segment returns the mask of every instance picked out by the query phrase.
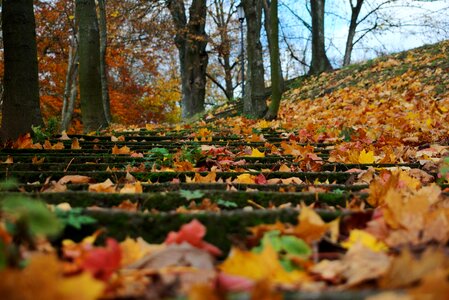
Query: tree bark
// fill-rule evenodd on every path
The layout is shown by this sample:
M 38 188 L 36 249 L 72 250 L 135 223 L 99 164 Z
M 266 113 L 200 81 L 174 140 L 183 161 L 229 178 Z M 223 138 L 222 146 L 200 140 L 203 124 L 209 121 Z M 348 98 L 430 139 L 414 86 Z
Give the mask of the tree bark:
M 109 88 L 107 73 L 106 53 L 107 49 L 107 24 L 106 11 L 105 0 L 98 0 L 99 21 L 100 39 L 100 68 L 102 91 L 102 98 L 105 117 L 108 123 L 110 123 L 112 118 L 111 113 L 110 105 Z
M 1 135 L 2 140 L 15 139 L 20 135 L 31 131 L 33 126 L 43 125 L 40 109 L 39 100 L 38 67 L 34 11 L 32 0 L 3 0 L 2 6 L 2 25 L 4 49 L 4 94 L 2 110 Z
M 343 63 L 343 66 L 348 66 L 351 62 L 351 56 L 354 44 L 354 40 L 358 23 L 357 22 L 364 0 L 357 0 L 356 5 L 353 5 L 352 0 L 349 0 L 351 7 L 351 17 L 346 44 Z
M 311 5 L 312 25 L 312 59 L 309 74 L 316 75 L 326 71 L 332 70 L 332 66 L 326 54 L 325 45 L 325 33 L 324 18 L 325 0 L 310 0 Z
M 102 95 L 100 55 L 99 29 L 96 11 L 95 0 L 76 0 L 76 17 L 79 23 L 79 78 L 81 105 L 82 119 L 85 132 L 95 131 L 107 127 L 108 123 L 106 119 L 103 106 Z
M 193 0 L 189 10 L 189 18 L 188 22 L 183 0 L 168 0 L 168 5 L 176 30 L 175 43 L 179 51 L 179 55 L 181 74 L 182 96 L 181 104 L 182 118 L 186 119 L 204 111 L 204 107 L 206 88 L 206 74 L 208 62 L 208 55 L 206 51 L 207 42 L 207 38 L 205 30 L 206 15 L 207 11 L 206 0 Z
M 69 52 L 68 69 L 67 71 L 65 87 L 63 99 L 63 104 L 61 120 L 61 131 L 67 131 L 71 122 L 74 110 L 76 98 L 77 98 L 77 88 L 78 66 L 79 62 L 78 51 L 78 42 L 74 40 L 70 46 Z
M 262 1 L 258 0 L 243 0 L 242 2 L 245 13 L 245 17 L 247 22 L 247 49 L 248 69 L 247 80 L 244 99 L 243 98 L 244 106 L 243 111 L 245 115 L 254 118 L 263 118 L 267 110 L 267 106 L 265 98 L 265 91 L 264 72 L 262 46 L 260 41 L 260 37 L 262 14 Z
M 270 49 L 271 77 L 271 91 L 272 89 L 271 101 L 268 112 L 265 117 L 266 119 L 271 120 L 276 119 L 279 110 L 283 89 L 282 85 L 283 85 L 281 66 L 280 60 L 279 45 L 279 39 L 278 0 L 272 0 L 270 5 L 269 12 L 270 29 L 267 33 L 271 42 L 269 43 Z

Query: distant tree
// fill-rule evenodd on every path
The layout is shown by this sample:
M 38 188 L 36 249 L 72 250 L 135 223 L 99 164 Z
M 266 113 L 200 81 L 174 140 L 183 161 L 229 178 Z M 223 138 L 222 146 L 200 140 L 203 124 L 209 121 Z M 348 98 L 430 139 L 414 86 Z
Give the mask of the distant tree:
M 82 119 L 85 132 L 94 131 L 107 127 L 108 123 L 105 116 L 102 94 L 100 52 L 100 45 L 99 28 L 96 10 L 95 0 L 76 0 L 76 16 L 79 26 L 79 81 Z
M 179 53 L 179 58 L 181 74 L 182 96 L 181 104 L 182 118 L 189 118 L 200 112 L 204 111 L 204 107 L 206 88 L 206 74 L 208 62 L 208 55 L 206 51 L 207 42 L 207 38 L 205 30 L 207 7 L 206 0 L 192 0 L 189 11 L 189 17 L 187 21 L 186 10 L 184 0 L 167 0 L 168 5 L 176 31 L 175 38 L 175 43 Z
M 272 0 L 269 7 L 269 26 L 266 27 L 269 28 L 267 33 L 269 36 L 269 41 L 271 70 L 271 102 L 267 113 L 265 118 L 269 120 L 276 119 L 278 114 L 281 99 L 283 90 L 283 83 L 280 59 L 279 42 L 279 29 L 278 6 L 278 0 Z
M 325 8 L 325 0 L 310 0 L 311 7 L 312 25 L 312 59 L 310 68 L 309 73 L 314 75 L 319 74 L 326 71 L 332 70 L 332 66 L 326 54 L 325 45 L 325 25 L 324 27 L 325 20 L 324 16 Z
M 239 60 L 233 59 L 232 53 L 238 41 L 236 36 L 232 29 L 235 21 L 235 0 L 213 0 L 209 10 L 209 14 L 211 18 L 213 27 L 213 31 L 210 35 L 210 44 L 212 49 L 212 53 L 216 56 L 218 63 L 222 70 L 221 75 L 212 74 L 212 72 L 208 72 L 207 77 L 221 90 L 222 90 L 228 100 L 234 99 L 234 90 L 236 86 L 234 83 L 234 73 Z M 220 80 L 218 77 L 224 78 L 224 85 Z M 209 65 L 211 68 L 211 61 Z
M 262 22 L 262 0 L 242 0 L 243 7 L 245 12 L 245 17 L 247 22 L 246 49 L 248 64 L 248 72 L 244 100 L 244 114 L 251 117 L 258 118 L 262 118 L 266 114 L 267 108 L 265 93 L 264 71 L 262 45 L 260 41 L 260 37 Z
M 35 23 L 33 4 L 33 0 L 2 0 L 2 26 L 4 49 L 4 88 L 2 112 L 1 133 L 2 140 L 17 138 L 21 134 L 26 133 L 31 131 L 33 125 L 37 126 L 43 124 L 41 114 L 39 102 L 38 68 Z
M 109 92 L 107 70 L 106 54 L 107 50 L 107 20 L 106 5 L 105 0 L 98 0 L 98 19 L 99 25 L 100 47 L 100 71 L 102 91 L 102 101 L 106 119 L 109 124 L 111 121 L 111 113 Z

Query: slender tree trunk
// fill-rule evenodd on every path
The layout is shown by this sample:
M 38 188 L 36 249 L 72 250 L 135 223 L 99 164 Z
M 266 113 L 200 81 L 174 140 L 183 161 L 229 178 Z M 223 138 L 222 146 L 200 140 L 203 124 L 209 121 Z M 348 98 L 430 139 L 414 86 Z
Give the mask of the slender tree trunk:
M 108 123 L 106 119 L 103 106 L 102 95 L 100 55 L 99 29 L 96 11 L 95 0 L 76 0 L 76 17 L 79 23 L 79 78 L 81 105 L 82 119 L 85 132 L 95 131 L 107 127 Z
M 243 111 L 247 116 L 255 118 L 263 118 L 267 110 L 267 106 L 265 98 L 264 68 L 263 61 L 262 46 L 260 40 L 260 36 L 262 17 L 262 1 L 258 0 L 243 0 L 242 3 L 244 8 L 246 21 L 247 21 L 247 48 L 248 70 L 246 87 L 244 99 L 244 107 Z
M 328 58 L 326 54 L 325 47 L 325 33 L 324 18 L 325 0 L 310 0 L 311 5 L 312 25 L 312 60 L 310 68 L 309 73 L 314 75 L 319 74 L 326 71 L 332 70 L 332 67 Z
M 272 0 L 269 11 L 270 21 L 270 31 L 266 33 L 269 34 L 270 46 L 271 77 L 271 83 L 272 81 L 271 90 L 272 90 L 271 101 L 267 114 L 265 117 L 270 120 L 276 119 L 279 110 L 282 93 L 282 85 L 281 87 L 282 75 L 280 62 L 279 43 L 279 39 L 278 0 Z
M 351 56 L 354 44 L 354 38 L 356 33 L 356 29 L 358 24 L 357 22 L 364 0 L 357 0 L 357 2 L 355 6 L 353 5 L 351 0 L 349 0 L 351 7 L 351 17 L 346 44 L 344 56 L 343 66 L 348 66 L 351 62 Z
M 100 43 L 100 71 L 101 75 L 102 95 L 103 105 L 106 119 L 110 124 L 111 120 L 110 102 L 107 73 L 106 53 L 107 49 L 107 24 L 106 11 L 105 0 L 98 0 L 99 14 Z
M 2 25 L 4 49 L 4 94 L 2 110 L 1 134 L 2 140 L 15 139 L 20 135 L 31 131 L 33 125 L 37 126 L 43 124 L 40 110 L 39 99 L 38 67 L 35 24 L 35 20 L 32 0 L 3 0 L 2 7 Z
M 264 25 L 267 36 L 268 46 L 270 53 L 270 58 L 273 45 L 271 44 L 273 43 L 271 29 L 273 26 L 271 20 L 271 5 L 272 5 L 270 0 L 263 0 L 264 16 L 265 16 L 264 21 Z M 279 87 L 281 91 L 284 91 L 285 87 L 285 83 L 283 75 L 282 66 L 280 55 L 278 55 L 279 75 Z M 279 38 L 277 38 L 278 44 L 279 42 Z M 279 33 L 279 29 L 277 28 L 277 29 Z
M 78 53 L 78 45 L 75 40 L 70 47 L 69 52 L 69 59 L 63 100 L 61 131 L 67 131 L 71 122 L 74 110 L 76 100 L 77 96 L 77 88 L 78 66 L 79 62 Z
M 188 23 L 183 0 L 169 0 L 168 5 L 176 30 L 175 42 L 179 52 L 181 73 L 182 95 L 181 106 L 182 114 L 182 118 L 186 119 L 204 111 L 204 107 L 206 88 L 206 74 L 208 62 L 208 55 L 206 51 L 207 42 L 207 38 L 205 30 L 205 19 L 207 11 L 206 0 L 193 0 L 189 10 L 189 19 Z

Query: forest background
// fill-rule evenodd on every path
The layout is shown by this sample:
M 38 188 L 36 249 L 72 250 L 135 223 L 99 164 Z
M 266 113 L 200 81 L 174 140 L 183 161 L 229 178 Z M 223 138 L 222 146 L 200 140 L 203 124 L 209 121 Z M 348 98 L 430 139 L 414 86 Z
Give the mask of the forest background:
M 150 123 L 174 123 L 180 121 L 181 80 L 178 53 L 174 38 L 179 30 L 175 26 L 166 1 L 116 0 L 100 0 L 97 5 L 104 4 L 106 25 L 106 67 L 112 122 L 140 126 Z M 325 2 L 325 46 L 327 54 L 333 68 L 338 68 L 351 62 L 364 60 L 388 53 L 404 50 L 424 44 L 436 42 L 449 38 L 449 3 L 445 1 L 377 0 L 354 1 L 336 0 Z M 77 43 L 77 29 L 75 23 L 75 1 L 59 0 L 34 0 L 38 62 L 39 66 L 39 91 L 41 111 L 45 122 L 61 125 L 71 133 L 82 129 L 79 104 L 79 93 L 75 93 L 73 116 L 64 122 L 64 107 L 69 101 L 71 88 L 78 89 L 76 76 L 69 76 Z M 208 57 L 205 105 L 208 108 L 241 98 L 241 65 L 240 26 L 237 10 L 238 0 L 208 0 L 206 21 L 207 51 Z M 312 26 L 310 1 L 283 0 L 279 2 L 279 38 L 283 79 L 288 80 L 308 73 L 312 54 Z M 351 61 L 345 59 L 349 26 L 354 9 L 359 2 L 363 2 L 359 16 L 353 44 Z M 262 30 L 261 39 L 266 86 L 270 85 L 269 56 L 267 34 Z M 188 9 L 192 3 L 180 1 Z M 5 64 L 0 63 L 0 75 Z

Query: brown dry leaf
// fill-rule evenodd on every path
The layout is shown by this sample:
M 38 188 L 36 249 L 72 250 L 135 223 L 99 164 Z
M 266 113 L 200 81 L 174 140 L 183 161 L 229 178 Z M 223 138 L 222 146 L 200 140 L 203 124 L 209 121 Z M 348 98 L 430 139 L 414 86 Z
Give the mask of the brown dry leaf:
M 54 181 L 52 181 L 49 187 L 44 189 L 43 192 L 66 192 L 67 190 L 67 186 L 58 182 Z
M 45 157 L 40 158 L 40 159 L 36 156 L 35 155 L 32 159 L 32 164 L 41 164 L 45 161 Z
M 113 208 L 115 208 L 123 210 L 130 212 L 137 212 L 138 210 L 138 202 L 132 202 L 129 200 L 124 200 L 126 201 L 122 201 L 118 206 L 113 206 Z
M 148 243 L 140 237 L 136 239 L 133 239 L 128 237 L 120 243 L 120 247 L 122 252 L 122 258 L 121 262 L 122 266 L 127 266 L 136 262 L 145 256 L 146 256 L 157 251 L 160 251 L 166 247 L 165 244 L 159 244 L 153 245 Z
M 81 147 L 79 143 L 79 140 L 77 138 L 73 138 L 71 146 L 71 149 L 76 150 L 82 149 L 81 148 Z
M 120 155 L 129 154 L 131 153 L 131 149 L 126 146 L 124 146 L 120 148 L 119 149 L 117 145 L 114 145 L 113 149 L 112 147 L 112 154 L 116 155 Z
M 277 291 L 273 285 L 271 285 L 269 280 L 265 278 L 265 279 L 257 281 L 256 283 L 251 290 L 251 300 L 283 300 L 284 298 L 283 294 L 279 291 Z
M 136 194 L 137 193 L 143 193 L 143 190 L 141 182 L 138 181 L 133 184 L 129 183 L 125 184 L 124 187 L 120 189 L 120 192 L 121 194 L 126 193 Z
M 196 173 L 195 174 L 195 178 L 194 176 L 193 182 L 198 183 L 215 183 L 216 181 L 216 172 L 210 172 L 205 176 L 200 175 L 202 174 Z
M 109 179 L 107 179 L 107 180 L 101 183 L 95 184 L 90 184 L 88 190 L 91 192 L 110 193 L 114 193 L 116 190 L 114 183 Z
M 58 184 L 68 184 L 66 183 L 80 184 L 89 183 L 91 180 L 91 178 L 87 176 L 77 175 L 66 175 L 59 179 Z
M 448 270 L 446 269 L 440 268 L 424 276 L 421 280 L 420 284 L 416 287 L 409 290 L 408 294 L 415 300 L 419 300 L 423 299 L 430 300 L 434 300 L 447 299 L 449 295 L 449 291 Z
M 55 143 L 57 144 L 52 145 L 50 141 L 46 140 L 44 143 L 44 144 L 43 148 L 47 150 L 61 150 L 66 148 L 62 142 Z
M 449 267 L 449 259 L 442 250 L 428 248 L 419 258 L 415 257 L 408 249 L 403 250 L 399 256 L 393 259 L 390 267 L 383 277 L 379 281 L 380 287 L 391 289 L 407 287 L 426 276 L 441 268 L 445 268 Z
M 344 257 L 342 261 L 345 268 L 342 275 L 347 279 L 345 287 L 353 287 L 366 281 L 379 278 L 389 270 L 391 262 L 391 258 L 384 252 L 376 252 L 360 244 L 356 244 L 352 247 L 351 247 Z
M 13 164 L 14 162 L 13 157 L 9 155 L 8 154 L 7 159 L 2 163 L 7 164 Z
M 183 162 L 176 162 L 174 163 L 175 171 L 178 172 L 183 172 L 194 171 L 194 167 L 191 162 L 185 161 L 181 161 Z
M 299 217 L 298 216 L 299 224 L 293 228 L 293 233 L 305 241 L 310 244 L 310 243 L 318 241 L 328 232 L 330 228 L 329 224 L 326 224 L 316 212 L 311 208 L 306 206 L 302 206 Z
M 58 139 L 63 141 L 66 140 L 70 140 L 70 138 L 67 134 L 65 130 L 61 133 L 61 137 Z
M 303 184 L 303 181 L 298 177 L 289 177 L 291 178 L 281 179 L 280 179 L 282 184 L 289 185 L 289 184 L 293 184 L 298 185 Z
M 367 297 L 366 300 L 414 300 L 411 296 L 398 292 L 384 292 L 371 296 Z

